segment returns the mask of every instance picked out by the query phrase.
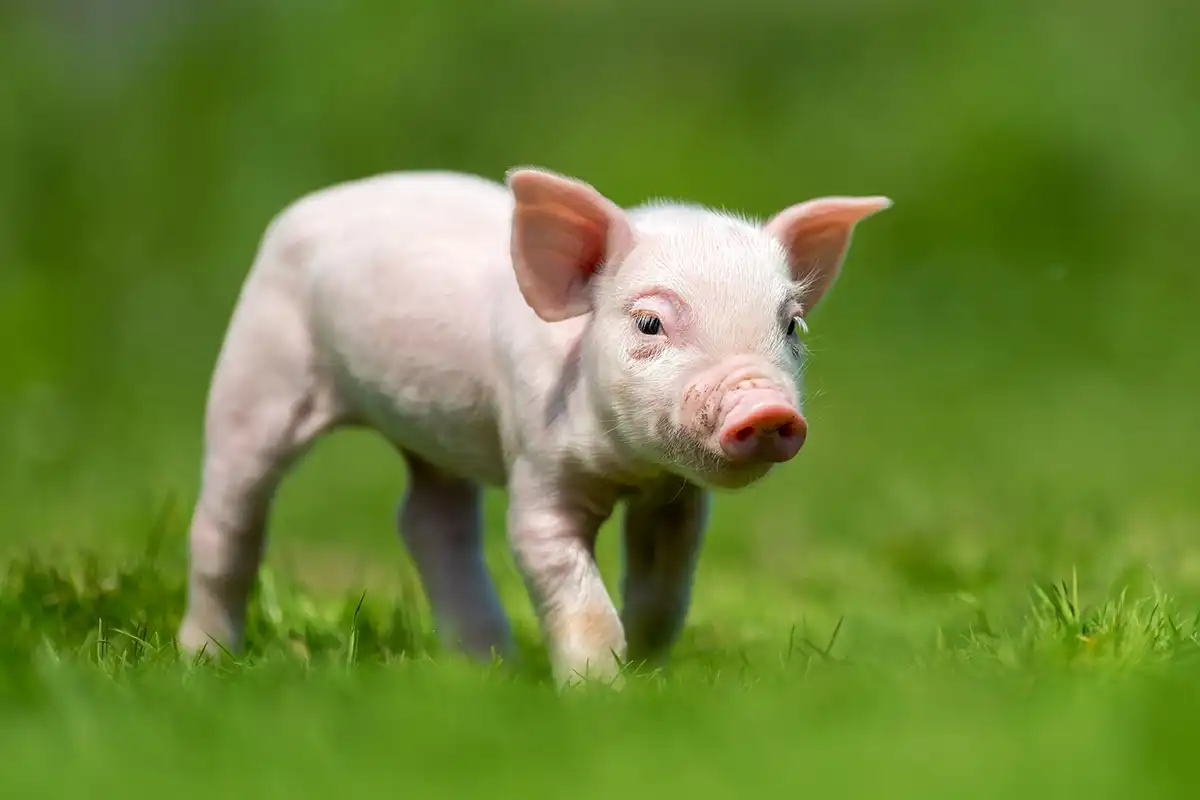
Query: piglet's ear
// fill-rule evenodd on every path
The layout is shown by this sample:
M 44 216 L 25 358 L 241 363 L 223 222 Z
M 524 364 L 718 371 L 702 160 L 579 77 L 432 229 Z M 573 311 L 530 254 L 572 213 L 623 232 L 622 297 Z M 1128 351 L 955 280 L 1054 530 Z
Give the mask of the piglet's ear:
M 552 322 L 570 318 L 591 311 L 591 279 L 603 264 L 616 262 L 627 254 L 632 242 L 631 228 L 624 212 L 588 184 L 540 169 L 521 168 L 508 171 L 505 179 L 515 199 L 511 251 L 516 278 L 521 292 L 529 306 L 545 321 Z
M 807 315 L 833 284 L 839 273 L 849 247 L 855 226 L 867 217 L 891 207 L 892 201 L 885 197 L 853 197 L 829 196 L 800 203 L 782 210 L 766 224 L 765 229 L 782 243 L 787 251 L 793 279 L 804 287 L 802 304 Z

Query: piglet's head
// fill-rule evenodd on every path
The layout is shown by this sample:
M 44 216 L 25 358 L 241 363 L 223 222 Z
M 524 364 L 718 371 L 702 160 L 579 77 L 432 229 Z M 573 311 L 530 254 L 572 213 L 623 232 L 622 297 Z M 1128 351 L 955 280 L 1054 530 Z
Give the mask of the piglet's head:
M 544 321 L 553 322 L 591 313 L 582 348 L 584 386 L 611 437 L 636 458 L 711 488 L 735 488 L 749 484 L 798 453 L 808 433 L 801 402 L 802 333 L 805 319 L 837 279 L 857 223 L 892 204 L 885 197 L 823 197 L 787 207 L 762 225 L 728 214 L 694 206 L 650 205 L 627 212 L 585 183 L 538 169 L 514 169 L 507 176 L 515 201 L 511 251 L 518 284 L 527 303 Z

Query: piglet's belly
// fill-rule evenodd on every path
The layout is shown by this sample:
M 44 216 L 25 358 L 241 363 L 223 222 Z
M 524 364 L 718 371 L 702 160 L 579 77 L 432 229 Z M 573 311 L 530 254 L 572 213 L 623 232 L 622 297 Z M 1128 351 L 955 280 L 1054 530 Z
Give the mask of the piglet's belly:
M 507 471 L 494 415 L 486 405 L 451 393 L 426 390 L 411 385 L 390 388 L 385 390 L 356 383 L 343 392 L 357 421 L 375 430 L 398 448 L 415 454 L 446 472 L 484 485 L 504 486 Z

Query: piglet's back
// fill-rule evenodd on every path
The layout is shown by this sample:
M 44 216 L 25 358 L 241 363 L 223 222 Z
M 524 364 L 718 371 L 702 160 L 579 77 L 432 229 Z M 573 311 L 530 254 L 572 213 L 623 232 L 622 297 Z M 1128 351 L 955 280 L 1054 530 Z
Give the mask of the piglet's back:
M 408 172 L 378 176 L 323 189 L 297 201 L 272 223 L 256 270 L 288 273 L 285 280 L 298 281 L 324 372 L 331 379 L 351 415 L 375 426 L 396 443 L 436 462 L 477 464 L 481 474 L 473 477 L 490 483 L 502 477 L 495 413 L 492 350 L 487 316 L 498 295 L 517 294 L 509 253 L 512 199 L 505 186 L 479 177 L 447 172 Z

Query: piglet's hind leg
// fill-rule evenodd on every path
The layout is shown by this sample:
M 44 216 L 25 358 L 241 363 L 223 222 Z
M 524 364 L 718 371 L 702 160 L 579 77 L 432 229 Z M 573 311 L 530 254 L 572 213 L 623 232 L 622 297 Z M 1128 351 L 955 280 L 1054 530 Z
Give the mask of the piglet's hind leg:
M 203 648 L 210 655 L 223 648 L 236 652 L 242 648 L 246 605 L 262 559 L 268 514 L 275 491 L 286 470 L 316 439 L 341 421 L 329 385 L 316 375 L 314 351 L 299 308 L 279 288 L 251 281 L 235 313 L 215 370 L 205 418 L 205 448 L 200 495 L 195 507 L 189 534 L 190 560 L 187 608 L 178 636 L 181 649 L 192 655 Z
M 444 644 L 479 659 L 511 656 L 510 627 L 493 580 L 485 563 L 480 489 L 473 483 L 444 473 L 413 454 L 404 452 L 409 474 L 408 489 L 397 513 L 400 533 L 417 567 L 434 615 L 439 636 Z

